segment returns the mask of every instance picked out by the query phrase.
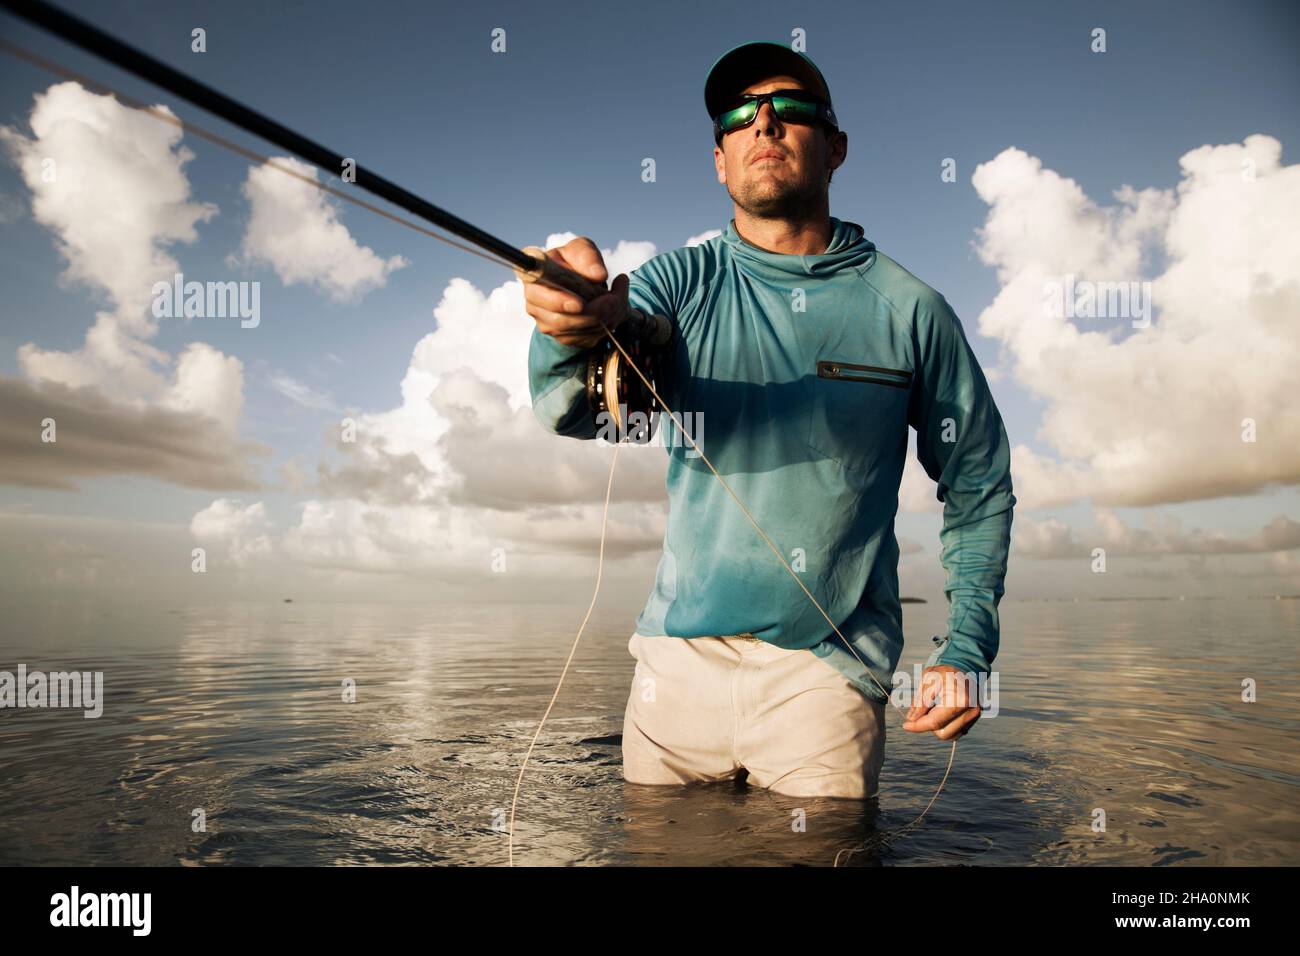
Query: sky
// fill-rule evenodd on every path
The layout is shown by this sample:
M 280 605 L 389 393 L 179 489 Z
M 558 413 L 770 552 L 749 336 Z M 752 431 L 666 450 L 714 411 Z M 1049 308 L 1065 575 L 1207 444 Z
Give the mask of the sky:
M 825 74 L 850 151 L 831 186 L 831 210 L 951 302 L 989 379 L 1010 438 L 1017 505 L 1006 599 L 1300 593 L 1300 422 L 1292 398 L 1300 362 L 1299 12 L 1289 3 L 750 3 L 571 4 L 62 2 L 66 9 L 513 244 L 553 246 L 583 234 L 601 246 L 612 275 L 726 228 L 733 206 L 715 174 L 703 79 L 722 52 L 752 39 L 799 43 Z M 232 600 L 577 601 L 591 591 L 611 448 L 545 434 L 530 412 L 525 360 L 532 324 L 510 270 L 404 228 L 28 63 L 0 54 L 0 595 L 6 603 L 117 600 L 158 604 Z M 663 449 L 626 449 L 616 477 L 604 573 L 609 600 L 634 611 L 649 593 L 666 520 Z M 270 145 L 4 14 L 5 39 L 260 153 L 283 156 Z M 941 505 L 913 451 L 899 496 L 902 592 L 942 602 Z M 231 317 L 155 316 L 153 284 L 181 272 L 187 281 L 257 283 L 257 325 Z M 1126 315 L 1047 315 L 1044 290 L 1064 280 L 1135 283 L 1151 295 L 1145 328 Z M 64 443 L 39 440 L 49 417 Z M 204 549 L 206 572 L 193 573 L 193 548 Z M 355 442 L 340 441 L 343 420 L 355 422 Z

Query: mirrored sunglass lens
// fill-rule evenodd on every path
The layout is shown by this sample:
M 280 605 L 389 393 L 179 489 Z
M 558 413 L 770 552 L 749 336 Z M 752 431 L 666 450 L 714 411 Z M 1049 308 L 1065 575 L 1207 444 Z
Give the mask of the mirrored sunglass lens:
M 815 118 L 817 113 L 817 105 L 810 101 L 785 97 L 778 97 L 773 100 L 774 108 L 779 116 L 784 119 L 807 120 Z
M 749 122 L 756 113 L 755 104 L 750 102 L 725 112 L 719 117 L 719 124 L 724 132 L 728 131 Z

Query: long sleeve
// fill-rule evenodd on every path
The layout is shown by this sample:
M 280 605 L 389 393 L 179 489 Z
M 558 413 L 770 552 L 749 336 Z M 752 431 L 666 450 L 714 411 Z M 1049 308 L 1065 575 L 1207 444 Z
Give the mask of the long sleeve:
M 590 412 L 586 394 L 586 375 L 587 361 L 591 350 L 564 345 L 534 326 L 529 348 L 528 364 L 530 393 L 535 417 L 547 430 L 563 436 L 584 439 L 596 438 L 596 424 Z
M 929 476 L 937 482 L 936 496 L 944 505 L 941 561 L 946 573 L 945 591 L 950 604 L 948 637 L 933 653 L 926 665 L 943 664 L 976 674 L 988 674 L 999 647 L 1000 626 L 998 608 L 1004 590 L 1015 496 L 1012 491 L 1009 444 L 1002 419 L 960 322 L 944 298 L 936 294 L 918 302 L 913 335 L 919 375 L 909 406 L 909 422 L 917 431 L 917 456 Z

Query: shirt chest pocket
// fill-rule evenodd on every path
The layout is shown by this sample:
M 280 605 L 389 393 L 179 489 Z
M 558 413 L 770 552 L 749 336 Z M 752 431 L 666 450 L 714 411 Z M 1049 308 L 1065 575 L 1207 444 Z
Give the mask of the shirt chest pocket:
M 859 474 L 871 472 L 894 455 L 898 444 L 907 447 L 906 417 L 913 373 L 905 369 L 820 358 L 810 379 L 811 392 L 808 408 L 807 443 L 817 457 L 833 459 L 849 471 Z

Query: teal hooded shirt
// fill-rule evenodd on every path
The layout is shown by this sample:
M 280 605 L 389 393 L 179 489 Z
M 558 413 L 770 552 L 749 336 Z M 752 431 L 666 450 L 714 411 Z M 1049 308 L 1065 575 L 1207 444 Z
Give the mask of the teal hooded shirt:
M 631 304 L 670 317 L 676 331 L 660 393 L 879 681 L 889 689 L 904 646 L 894 522 L 911 426 L 917 433 L 917 454 L 943 505 L 941 556 L 949 605 L 948 634 L 926 661 L 987 675 L 999 646 L 998 604 L 1003 593 L 1014 503 L 1007 432 L 958 318 L 943 297 L 875 248 L 859 225 L 831 217 L 832 241 L 821 256 L 765 252 L 740 238 L 733 219 L 722 236 L 655 256 L 629 275 Z M 808 648 L 842 672 L 868 697 L 882 702 L 886 697 L 843 643 L 667 416 L 659 417 L 669 461 L 666 482 L 670 513 L 653 589 L 636 623 L 637 634 L 685 637 L 750 634 L 784 648 Z M 586 350 L 559 344 L 535 328 L 528 358 L 534 415 L 551 432 L 584 440 L 598 436 L 585 396 Z

